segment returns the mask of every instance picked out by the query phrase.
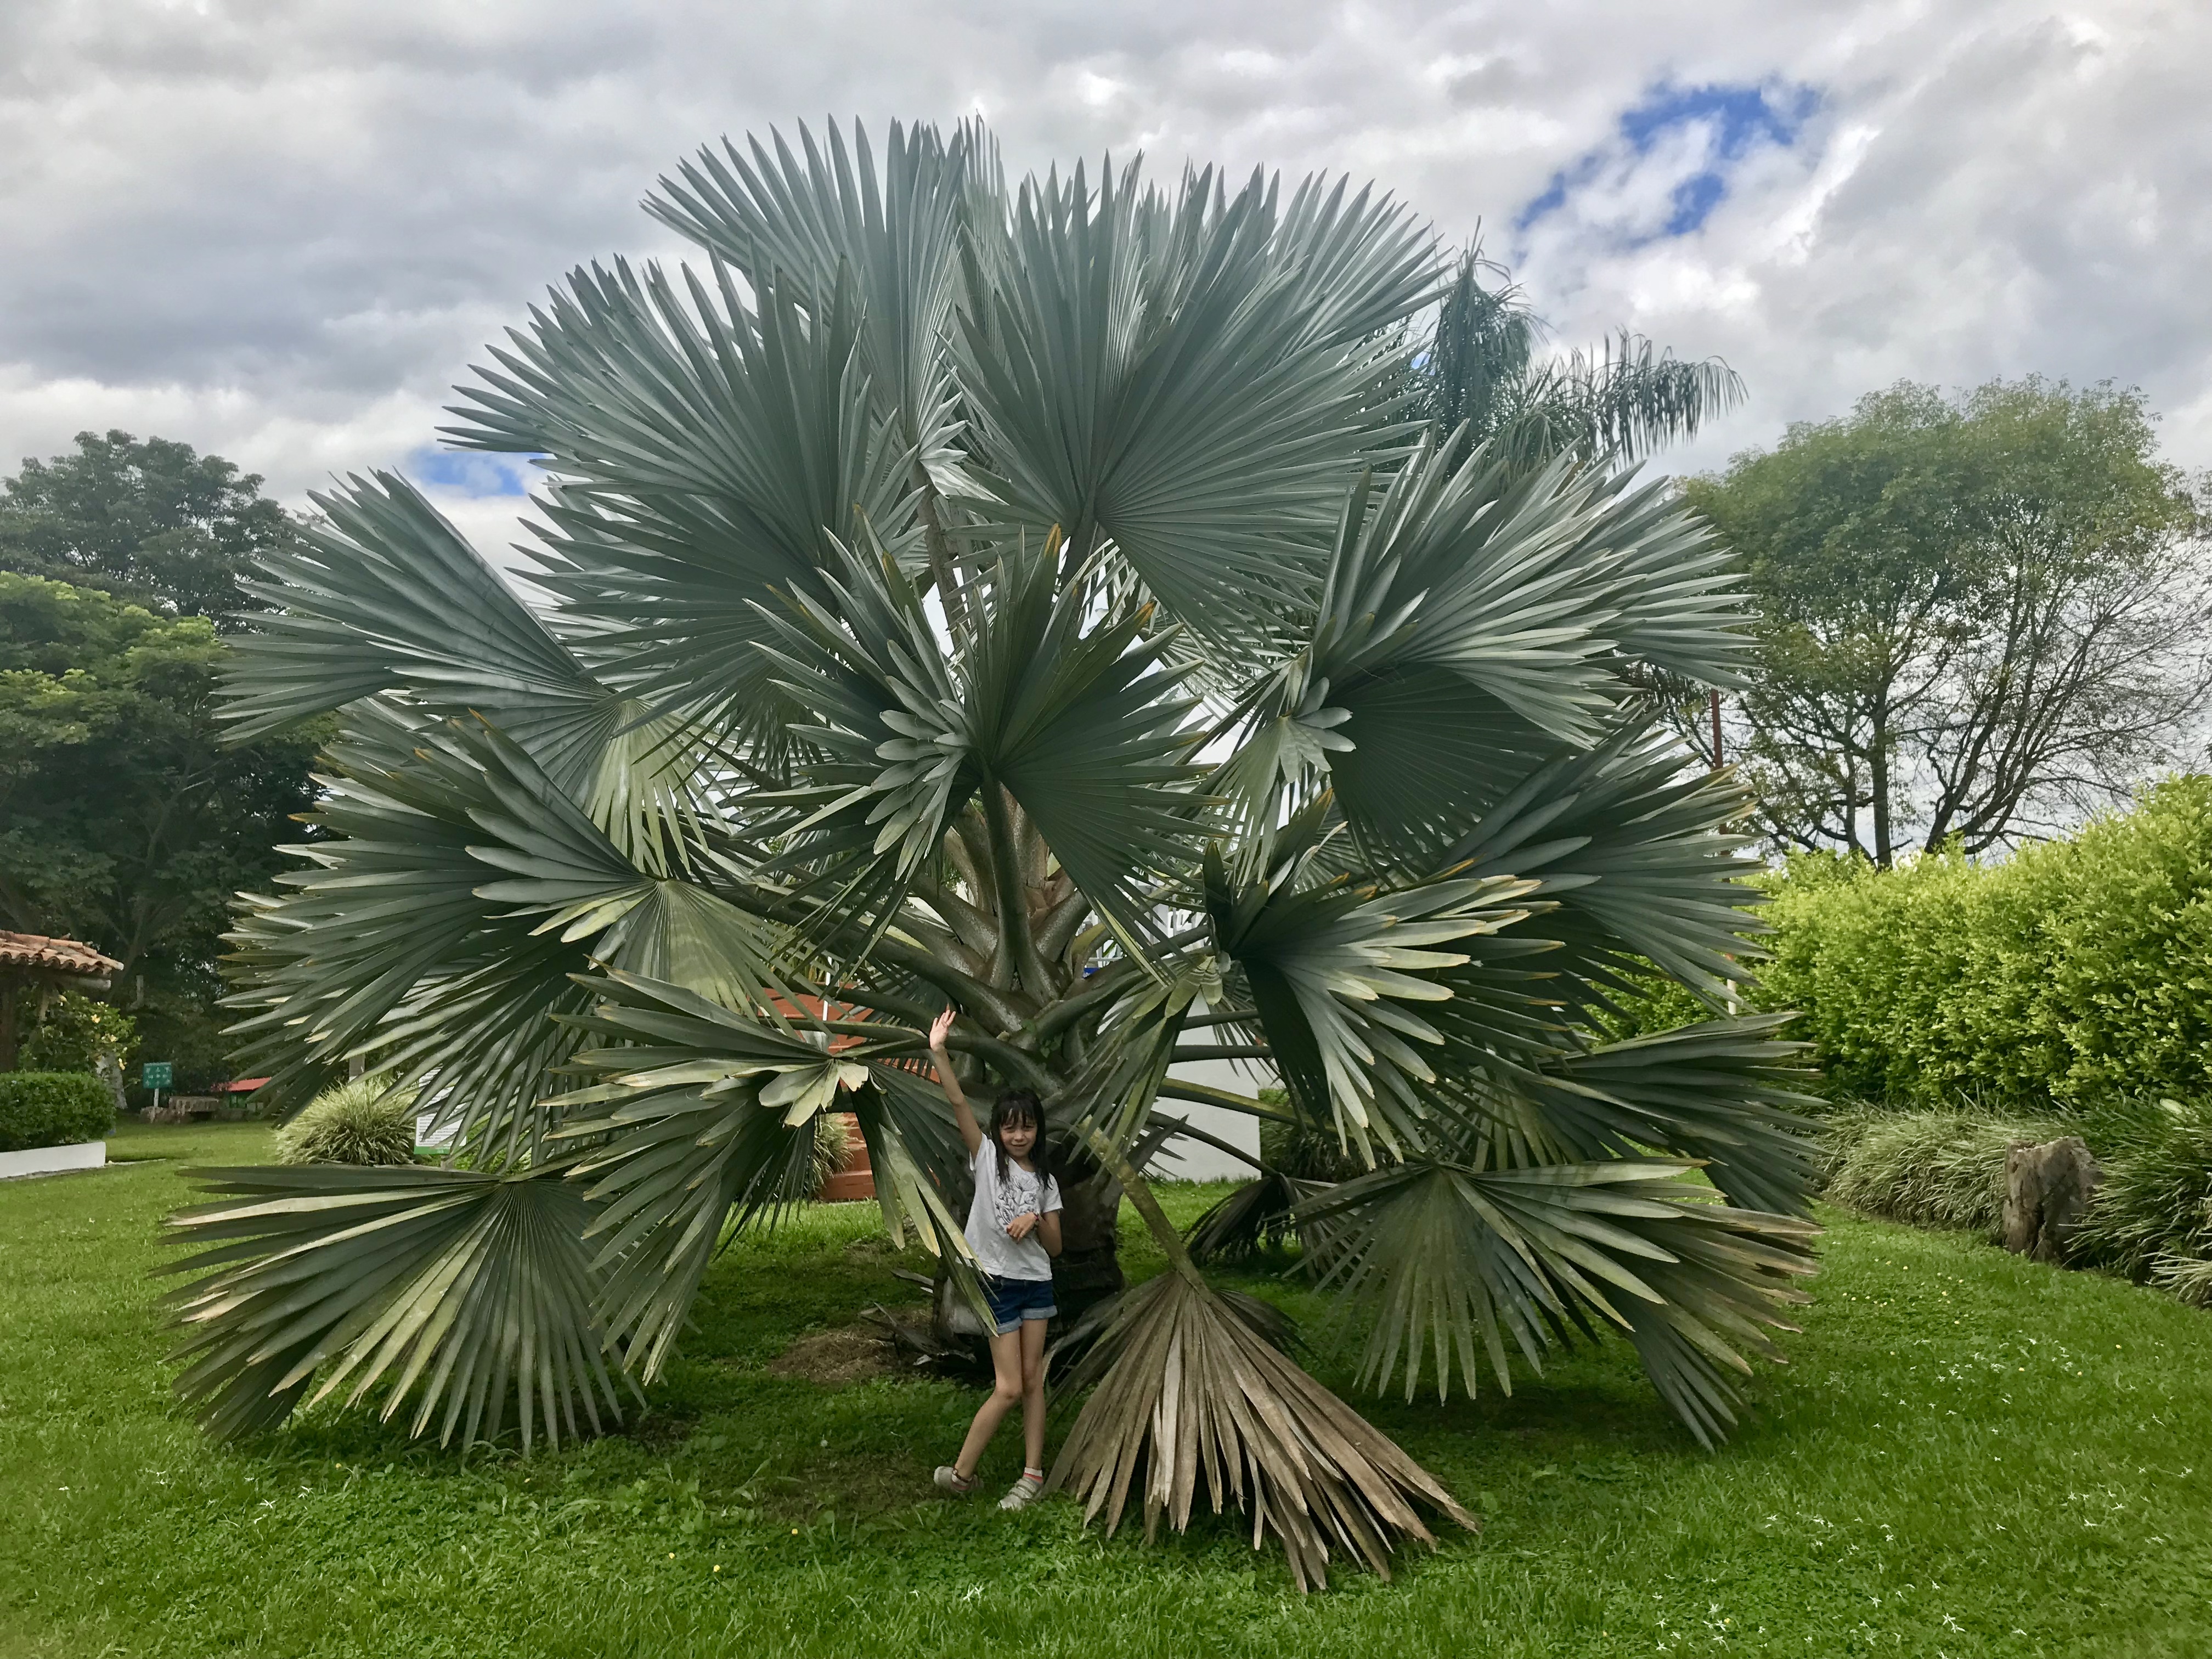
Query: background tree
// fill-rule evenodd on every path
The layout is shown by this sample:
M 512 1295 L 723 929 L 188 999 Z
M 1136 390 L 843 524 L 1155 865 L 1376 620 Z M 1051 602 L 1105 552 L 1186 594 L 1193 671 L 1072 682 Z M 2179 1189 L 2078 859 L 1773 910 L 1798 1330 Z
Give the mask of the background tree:
M 218 963 L 234 893 L 267 884 L 283 862 L 271 846 L 312 802 L 313 732 L 239 746 L 225 743 L 214 715 L 216 680 L 226 650 L 205 617 L 162 617 L 100 592 L 29 577 L 0 574 L 0 912 L 11 929 L 82 939 L 125 964 L 107 996 L 136 1016 L 143 1052 L 176 1062 L 179 1085 L 190 1088 L 226 1075 Z
M 1005 183 L 985 133 L 893 130 L 881 162 L 863 137 L 702 151 L 650 206 L 711 257 L 706 271 L 580 270 L 496 353 L 447 431 L 466 447 L 541 457 L 551 479 L 534 611 L 404 481 L 363 477 L 327 497 L 301 550 L 267 556 L 274 605 L 240 643 L 227 713 L 250 740 L 337 715 L 309 866 L 247 907 L 236 933 L 246 1061 L 291 1105 L 348 1060 L 422 1089 L 473 1154 L 462 1167 L 224 1171 L 217 1201 L 178 1219 L 224 1268 L 179 1293 L 191 1358 L 179 1387 L 225 1433 L 276 1423 L 309 1393 L 385 1391 L 419 1432 L 570 1431 L 617 1406 L 612 1370 L 649 1382 L 676 1344 L 718 1237 L 811 1189 L 817 1115 L 854 1113 L 893 1236 L 927 1240 L 969 1295 L 965 1161 L 923 1056 L 941 1008 L 970 1091 L 1033 1086 L 1063 1127 L 1070 1253 L 1128 1196 L 1172 1266 L 1096 1310 L 1069 1391 L 1089 1391 L 1052 1474 L 1093 1513 L 1183 1527 L 1196 1501 L 1245 1504 L 1309 1584 L 1337 1557 L 1375 1566 L 1455 1500 L 1288 1357 L 1279 1315 L 1209 1284 L 1140 1172 L 1165 1100 L 1191 1097 L 1329 1133 L 1370 1173 L 1300 1199 L 1333 1287 L 1374 1316 L 1366 1381 L 1468 1387 L 1602 1323 L 1636 1344 L 1662 1396 L 1708 1442 L 1733 1421 L 1731 1382 L 1802 1293 L 1812 1155 L 1771 1018 L 1716 1018 L 1651 1042 L 1606 1043 L 1590 1022 L 1630 969 L 1654 963 L 1719 1008 L 1740 975 L 1742 787 L 1655 737 L 1624 664 L 1709 679 L 1735 672 L 1743 610 L 1719 552 L 1669 492 L 1593 466 L 1523 471 L 1462 433 L 1409 434 L 1376 391 L 1405 372 L 1401 325 L 1438 296 L 1434 238 L 1400 205 L 1328 180 L 1147 187 L 1137 167 Z M 1178 1060 L 1272 1061 L 1287 1104 L 1171 1081 Z
M 40 576 L 109 593 L 159 613 L 208 617 L 218 625 L 259 604 L 240 586 L 259 555 L 288 543 L 293 522 L 278 503 L 259 494 L 260 477 L 179 441 L 114 431 L 77 434 L 76 452 L 44 461 L 27 458 L 17 477 L 0 482 L 0 570 Z
M 2150 416 L 2138 394 L 2103 385 L 2081 390 L 2032 378 L 1990 384 L 1957 399 L 1908 382 L 1862 399 L 1847 418 L 1792 427 L 1775 451 L 1740 455 L 1722 475 L 1690 481 L 1687 495 L 1741 554 L 1764 614 L 1753 684 L 1730 708 L 1744 755 L 1759 775 L 1761 821 L 1786 846 L 1846 848 L 1887 866 L 1903 849 L 1955 836 L 1972 853 L 2041 830 L 2120 796 L 2149 769 L 2175 762 L 2202 742 L 2194 725 L 2212 685 L 2203 496 L 2158 455 Z
M 1671 441 L 1692 435 L 1706 422 L 1741 403 L 1743 381 L 1718 358 L 1685 362 L 1626 330 L 1595 349 L 1539 359 L 1544 326 L 1506 270 L 1484 258 L 1479 246 L 1462 253 L 1407 374 L 1414 410 L 1447 433 L 1462 425 L 1519 466 L 1538 465 L 1560 454 L 1618 464 L 1638 459 Z

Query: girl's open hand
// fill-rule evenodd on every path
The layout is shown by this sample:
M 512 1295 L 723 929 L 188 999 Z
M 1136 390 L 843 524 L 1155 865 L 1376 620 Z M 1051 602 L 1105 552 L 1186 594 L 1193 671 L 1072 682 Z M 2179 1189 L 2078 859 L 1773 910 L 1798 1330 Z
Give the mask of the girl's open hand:
M 1026 1237 L 1038 1226 L 1039 1216 L 1034 1212 L 1026 1212 L 1017 1217 L 1007 1224 L 1006 1231 L 1010 1237 L 1018 1241 Z
M 955 1010 L 948 1006 L 934 1020 L 929 1032 L 929 1046 L 933 1054 L 945 1052 L 947 1037 L 956 1018 Z

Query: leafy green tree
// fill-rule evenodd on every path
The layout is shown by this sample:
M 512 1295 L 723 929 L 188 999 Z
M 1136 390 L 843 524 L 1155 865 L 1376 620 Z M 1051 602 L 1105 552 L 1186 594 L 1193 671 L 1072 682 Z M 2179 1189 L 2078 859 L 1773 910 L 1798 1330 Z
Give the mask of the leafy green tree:
M 1595 350 L 1540 359 L 1543 326 L 1517 285 L 1476 248 L 1462 253 L 1408 375 L 1415 410 L 1447 433 L 1467 422 L 1475 438 L 1522 466 L 1536 466 L 1560 455 L 1615 464 L 1634 460 L 1674 440 L 1693 435 L 1705 422 L 1740 404 L 1745 392 L 1741 380 L 1720 360 L 1683 361 L 1626 330 Z
M 94 997 L 76 992 L 64 992 L 47 1000 L 44 1014 L 22 1043 L 19 1063 L 26 1070 L 82 1072 L 106 1075 L 133 1050 L 137 1037 L 135 1020 L 121 1010 Z
M 2159 456 L 2150 416 L 2138 394 L 2102 385 L 2080 390 L 2032 378 L 1990 384 L 1957 399 L 1911 383 L 1864 398 L 1846 418 L 1792 427 L 1774 451 L 1740 455 L 1723 475 L 1691 482 L 1688 496 L 1741 554 L 1765 615 L 1752 686 L 1735 707 L 1743 752 L 1760 779 L 1762 821 L 1785 846 L 1844 848 L 1887 866 L 1903 849 L 1956 838 L 1971 853 L 2038 832 L 2119 797 L 2149 769 L 2175 762 L 2197 744 L 2193 724 L 2212 685 L 2212 596 L 2206 586 L 2204 496 Z
M 571 1432 L 617 1408 L 616 1371 L 648 1383 L 676 1344 L 717 1238 L 806 1190 L 819 1113 L 855 1114 L 891 1231 L 938 1249 L 953 1294 L 972 1296 L 965 1159 L 924 1060 L 931 1018 L 955 1007 L 951 1053 L 970 1092 L 1034 1087 L 1059 1125 L 1069 1255 L 1105 1247 L 1124 1191 L 1172 1265 L 1102 1308 L 1070 1390 L 1091 1390 L 1052 1474 L 1093 1513 L 1183 1527 L 1194 1501 L 1247 1504 L 1307 1584 L 1340 1557 L 1376 1567 L 1453 1498 L 1283 1352 L 1280 1316 L 1207 1282 L 1141 1173 L 1163 1102 L 1194 1099 L 1329 1132 L 1371 1173 L 1310 1194 L 1326 1283 L 1376 1314 L 1367 1382 L 1468 1388 L 1599 1325 L 1623 1333 L 1701 1442 L 1733 1421 L 1730 1381 L 1803 1293 L 1812 1159 L 1771 1019 L 1716 1018 L 1652 1040 L 1608 1044 L 1589 1023 L 1628 971 L 1656 967 L 1720 1006 L 1739 972 L 1741 784 L 1686 765 L 1621 678 L 1626 661 L 1698 678 L 1734 672 L 1743 611 L 1717 550 L 1669 493 L 1589 468 L 1528 475 L 1455 434 L 1410 439 L 1375 389 L 1405 370 L 1393 328 L 1438 298 L 1434 239 L 1399 204 L 1323 180 L 1147 187 L 1136 167 L 1005 184 L 981 129 L 892 131 L 880 158 L 861 136 L 703 151 L 650 204 L 713 258 L 706 271 L 577 270 L 465 396 L 454 442 L 544 459 L 550 524 L 533 611 L 401 479 L 363 477 L 327 497 L 304 548 L 268 560 L 280 605 L 241 644 L 228 714 L 250 741 L 338 712 L 310 863 L 238 927 L 246 1063 L 295 1107 L 339 1063 L 390 1072 L 459 1124 L 468 1168 L 223 1172 L 216 1201 L 179 1219 L 227 1265 L 179 1295 L 191 1361 L 179 1385 L 219 1433 L 270 1425 L 306 1397 L 374 1388 L 421 1433 Z M 1173 1080 L 1176 1061 L 1230 1056 L 1272 1063 L 1286 1104 Z
M 276 502 L 259 494 L 260 478 L 216 456 L 198 454 L 185 443 L 112 431 L 77 434 L 76 453 L 45 460 L 26 459 L 18 476 L 0 483 L 0 570 L 43 577 L 106 592 L 157 612 L 210 617 L 219 623 L 259 604 L 240 586 L 240 577 L 260 555 L 286 544 L 293 532 L 291 519 Z
M 98 590 L 0 572 L 0 924 L 10 929 L 82 939 L 125 964 L 108 996 L 134 1014 L 144 1050 L 177 1063 L 179 1085 L 189 1087 L 225 1075 L 217 963 L 234 892 L 266 884 L 283 863 L 271 845 L 311 803 L 312 729 L 240 745 L 227 743 L 215 717 L 216 683 L 228 649 L 207 617 L 161 615 Z

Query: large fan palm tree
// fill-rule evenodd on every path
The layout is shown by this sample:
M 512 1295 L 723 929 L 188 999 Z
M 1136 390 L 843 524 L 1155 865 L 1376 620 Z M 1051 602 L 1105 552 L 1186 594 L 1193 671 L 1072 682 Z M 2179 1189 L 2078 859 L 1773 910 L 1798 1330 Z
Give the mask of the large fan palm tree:
M 289 1104 L 351 1061 L 416 1085 L 458 1127 L 465 1155 L 440 1167 L 222 1171 L 216 1200 L 178 1218 L 220 1269 L 176 1293 L 190 1360 L 179 1385 L 219 1433 L 270 1425 L 304 1399 L 368 1395 L 441 1437 L 577 1432 L 665 1364 L 718 1238 L 806 1191 L 816 1114 L 856 1115 L 891 1232 L 932 1246 L 956 1292 L 971 1293 L 960 1147 L 926 1065 L 927 1028 L 948 1003 L 968 1088 L 1028 1085 L 1050 1102 L 1093 1211 L 1070 1201 L 1069 1254 L 1105 1249 L 1125 1190 L 1173 1266 L 1100 1309 L 1072 1389 L 1090 1389 L 1052 1477 L 1113 1526 L 1134 1497 L 1150 1528 L 1233 1501 L 1316 1583 L 1332 1553 L 1384 1569 L 1395 1542 L 1463 1514 L 1441 1486 L 1297 1367 L 1261 1305 L 1208 1285 L 1140 1172 L 1178 1100 L 1325 1126 L 1373 1173 L 1295 1194 L 1324 1280 L 1370 1315 L 1365 1380 L 1446 1391 L 1607 1327 L 1636 1344 L 1661 1395 L 1705 1442 L 1731 1421 L 1730 1382 L 1801 1293 L 1810 1160 L 1772 1020 L 1723 1018 L 1653 1041 L 1603 1043 L 1590 1018 L 1631 972 L 1663 971 L 1722 1008 L 1746 956 L 1737 779 L 1686 770 L 1632 689 L 1644 669 L 1720 681 L 1740 659 L 1741 602 L 1718 552 L 1668 492 L 1566 460 L 1533 471 L 1402 416 L 1405 325 L 1447 280 L 1432 238 L 1401 206 L 1336 183 L 1145 185 L 1136 167 L 1006 184 L 984 133 L 892 128 L 880 156 L 860 133 L 701 153 L 647 206 L 707 252 L 704 270 L 579 270 L 466 390 L 452 441 L 541 464 L 544 543 L 512 586 L 401 479 L 379 474 L 329 494 L 303 550 L 272 556 L 228 705 L 240 739 L 337 712 L 313 840 L 282 896 L 251 898 L 235 934 L 246 1062 Z M 1170 1079 L 1178 1060 L 1245 1057 L 1276 1069 L 1287 1106 Z
M 1721 359 L 1683 360 L 1626 328 L 1595 349 L 1540 358 L 1537 349 L 1547 329 L 1520 287 L 1477 246 L 1463 252 L 1406 371 L 1410 404 L 1417 413 L 1447 432 L 1464 427 L 1500 459 L 1537 468 L 1564 454 L 1601 465 L 1630 463 L 1675 439 L 1687 437 L 1741 403 L 1746 389 L 1740 377 Z

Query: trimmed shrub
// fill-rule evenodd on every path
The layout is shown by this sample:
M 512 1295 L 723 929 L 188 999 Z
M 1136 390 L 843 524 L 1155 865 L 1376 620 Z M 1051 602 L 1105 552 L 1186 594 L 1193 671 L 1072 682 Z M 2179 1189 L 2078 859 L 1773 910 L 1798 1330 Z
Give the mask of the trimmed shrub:
M 2056 1121 L 2008 1119 L 1950 1112 L 1884 1113 L 1862 1110 L 1831 1118 L 1831 1151 L 1826 1195 L 1832 1200 L 1874 1214 L 1923 1226 L 1973 1230 L 1993 1240 L 2000 1235 L 2008 1151 L 2014 1140 L 2045 1141 L 2070 1130 Z
M 114 1127 L 113 1101 L 105 1084 L 88 1072 L 0 1072 L 0 1152 L 83 1143 L 104 1139 Z
M 403 1165 L 415 1161 L 417 1092 L 411 1088 L 394 1088 L 389 1077 L 369 1076 L 340 1084 L 322 1092 L 276 1133 L 276 1162 L 288 1164 L 335 1164 L 362 1165 Z
M 1964 1096 L 2001 1102 L 2083 1104 L 2143 1090 L 2185 1096 L 2212 1091 L 2212 777 L 2191 775 L 2159 784 L 2129 812 L 2096 818 L 2073 841 L 2029 846 L 2002 862 L 1979 864 L 1954 854 L 1929 854 L 1887 872 L 1833 859 L 1795 860 L 1763 918 L 1778 928 L 1759 995 L 1765 1006 L 1803 1010 L 1797 1034 L 1813 1041 L 1833 1094 L 1938 1108 Z

